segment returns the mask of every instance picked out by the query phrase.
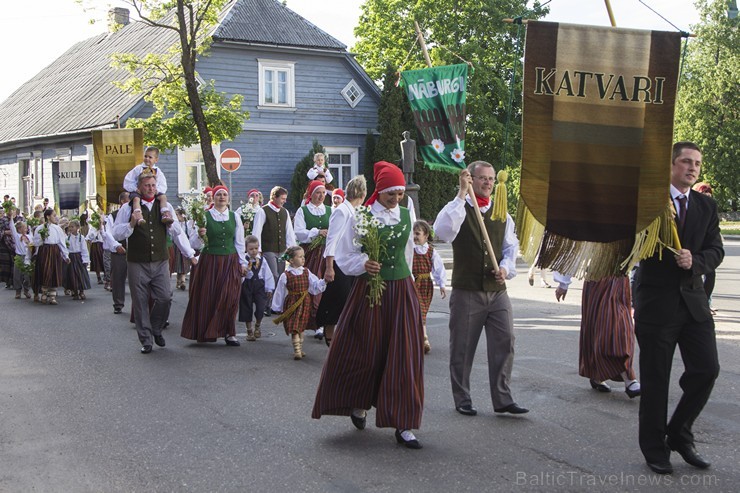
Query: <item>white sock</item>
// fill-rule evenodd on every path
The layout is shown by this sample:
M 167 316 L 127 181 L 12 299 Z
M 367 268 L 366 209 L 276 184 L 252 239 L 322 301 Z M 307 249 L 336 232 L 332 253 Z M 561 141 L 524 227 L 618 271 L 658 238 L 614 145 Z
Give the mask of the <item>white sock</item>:
M 634 391 L 640 390 L 640 385 L 639 381 L 635 380 L 626 380 L 625 383 L 625 389 L 628 389 Z
M 354 408 L 352 411 L 352 415 L 358 418 L 365 418 L 367 413 L 366 410 L 357 408 Z
M 407 430 L 403 430 L 400 434 L 403 439 L 408 442 L 409 441 L 416 440 L 415 436 L 411 431 Z

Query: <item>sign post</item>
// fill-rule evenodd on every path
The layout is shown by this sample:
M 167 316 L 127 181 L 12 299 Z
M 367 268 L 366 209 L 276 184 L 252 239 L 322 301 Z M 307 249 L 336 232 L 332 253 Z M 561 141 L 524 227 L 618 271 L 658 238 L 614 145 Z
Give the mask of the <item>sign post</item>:
M 229 206 L 232 207 L 232 173 L 240 167 L 241 163 L 241 155 L 237 150 L 228 148 L 221 153 L 219 158 L 221 167 L 226 171 L 229 172 Z

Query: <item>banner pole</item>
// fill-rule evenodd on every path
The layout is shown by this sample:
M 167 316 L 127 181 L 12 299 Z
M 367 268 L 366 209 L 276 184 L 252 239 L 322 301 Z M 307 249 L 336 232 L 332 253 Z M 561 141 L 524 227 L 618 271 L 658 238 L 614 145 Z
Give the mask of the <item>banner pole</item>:
M 615 18 L 612 9 L 611 5 L 610 0 L 604 0 L 607 11 L 610 21 L 612 27 L 617 27 Z
M 420 27 L 416 19 L 414 22 L 417 35 L 424 57 L 428 67 L 431 68 L 432 64 L 429 56 L 424 38 L 421 32 Z
M 485 245 L 487 249 L 488 254 L 491 259 L 494 268 L 494 272 L 499 273 L 499 267 L 495 255 L 484 221 L 483 217 L 473 191 L 472 185 L 469 185 L 467 192 L 471 199 L 479 225 L 480 226 Z M 492 203 L 490 207 L 494 207 Z

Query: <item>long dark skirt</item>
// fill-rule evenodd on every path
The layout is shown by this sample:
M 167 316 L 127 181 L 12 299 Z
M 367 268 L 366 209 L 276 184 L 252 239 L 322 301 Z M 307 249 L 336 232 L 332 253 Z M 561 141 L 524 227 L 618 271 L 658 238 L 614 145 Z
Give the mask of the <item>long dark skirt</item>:
M 7 246 L 4 240 L 0 236 L 0 282 L 11 283 L 13 276 L 13 261 L 14 253 Z
M 89 246 L 90 264 L 89 268 L 90 272 L 94 272 L 99 275 L 105 271 L 104 265 L 103 254 L 103 242 L 91 242 Z
M 241 274 L 238 254 L 224 255 L 215 255 L 202 253 L 199 257 L 198 265 L 191 275 L 190 296 L 182 324 L 181 336 L 187 339 L 213 343 L 216 339 L 235 335 L 235 324 L 240 294 L 240 286 Z
M 63 282 L 62 273 L 62 263 L 63 261 L 59 245 L 53 244 L 40 245 L 36 260 L 36 271 L 35 282 L 39 287 L 54 288 L 61 287 Z
M 180 275 L 189 273 L 191 264 L 189 259 L 182 255 L 182 254 L 178 248 L 173 247 L 173 251 L 170 252 L 170 263 L 171 273 L 174 273 Z
M 367 298 L 368 284 L 364 278 L 357 278 L 338 323 L 322 373 L 312 414 L 316 420 L 323 415 L 349 415 L 353 408 L 368 409 L 376 407 L 376 426 L 403 429 L 418 429 L 421 423 L 424 396 L 423 373 L 423 329 L 419 304 L 412 277 L 388 282 L 380 304 L 370 309 Z
M 635 344 L 634 324 L 631 312 L 631 296 L 629 279 L 625 276 L 616 278 L 609 278 L 599 281 L 584 281 L 582 300 L 582 315 L 579 354 L 579 375 L 599 381 L 609 380 L 622 381 L 621 372 L 627 372 L 629 379 L 635 379 L 633 360 Z
M 301 245 L 305 252 L 305 263 L 304 267 L 320 279 L 324 277 L 326 266 L 326 260 L 323 255 L 325 249 L 325 245 L 321 245 L 311 250 L 308 249 L 308 244 Z M 311 310 L 308 322 L 305 327 L 306 330 L 316 330 L 323 325 L 317 322 L 317 315 L 320 303 L 323 297 L 323 292 L 316 295 L 309 295 L 311 299 Z
M 67 267 L 63 285 L 65 289 L 68 289 L 74 291 L 82 291 L 92 289 L 88 272 L 83 263 L 81 253 L 69 253 L 70 263 Z
M 335 280 L 328 284 L 322 296 L 318 308 L 316 316 L 316 322 L 318 326 L 336 325 L 345 306 L 355 278 L 355 276 L 346 276 L 336 264 L 334 264 Z

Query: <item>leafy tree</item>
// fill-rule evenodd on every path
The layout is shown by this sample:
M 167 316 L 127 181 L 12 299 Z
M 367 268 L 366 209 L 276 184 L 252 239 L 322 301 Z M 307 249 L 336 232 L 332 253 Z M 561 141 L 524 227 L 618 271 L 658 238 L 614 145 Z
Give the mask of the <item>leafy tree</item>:
M 308 170 L 313 166 L 315 153 L 325 153 L 323 146 L 316 140 L 314 139 L 312 147 L 306 156 L 305 156 L 296 164 L 291 182 L 288 198 L 289 203 L 294 209 L 300 207 L 302 201 L 309 182 L 307 175 Z
M 241 108 L 243 99 L 240 94 L 227 99 L 225 94 L 216 92 L 213 80 L 201 85 L 197 80 L 196 63 L 199 56 L 205 56 L 210 45 L 210 34 L 219 21 L 219 16 L 229 0 L 118 0 L 123 4 L 133 8 L 142 22 L 162 30 L 162 36 L 175 34 L 177 41 L 167 54 L 149 54 L 142 58 L 129 54 L 114 54 L 114 64 L 130 71 L 133 77 L 120 87 L 144 95 L 145 99 L 153 104 L 155 111 L 149 119 L 130 119 L 128 126 L 145 128 L 145 140 L 166 149 L 188 146 L 200 142 L 209 184 L 219 183 L 216 158 L 212 149 L 212 143 L 224 140 L 232 140 L 241 133 L 243 123 L 249 114 Z
M 730 19 L 727 13 L 727 2 L 723 0 L 699 0 L 696 4 L 701 16 L 699 25 L 692 27 L 698 38 L 689 41 L 678 98 L 675 122 L 676 140 L 689 140 L 698 144 L 703 150 L 703 180 L 710 182 L 714 189 L 714 196 L 721 210 L 737 211 L 740 200 L 740 174 L 737 169 L 740 158 L 738 137 L 740 130 L 740 35 L 738 18 Z
M 434 65 L 460 64 L 460 58 L 471 62 L 475 73 L 470 77 L 467 99 L 468 120 L 466 134 L 466 155 L 471 159 L 482 159 L 497 164 L 502 154 L 509 99 L 509 80 L 516 61 L 517 27 L 502 22 L 503 18 L 526 14 L 526 18 L 537 19 L 547 12 L 536 1 L 532 10 L 526 11 L 526 0 L 368 0 L 363 4 L 360 21 L 354 33 L 360 39 L 353 48 L 358 60 L 374 79 L 379 80 L 386 70 L 386 62 L 409 70 L 426 67 L 420 49 L 414 47 L 415 40 L 414 19 L 420 23 Z M 508 165 L 519 165 L 521 142 L 521 74 L 518 74 L 509 130 Z

